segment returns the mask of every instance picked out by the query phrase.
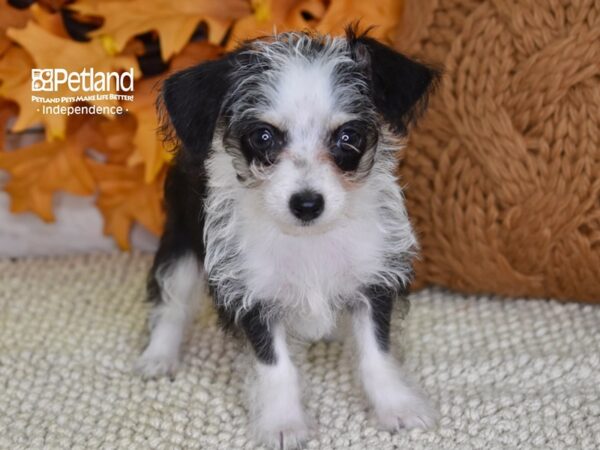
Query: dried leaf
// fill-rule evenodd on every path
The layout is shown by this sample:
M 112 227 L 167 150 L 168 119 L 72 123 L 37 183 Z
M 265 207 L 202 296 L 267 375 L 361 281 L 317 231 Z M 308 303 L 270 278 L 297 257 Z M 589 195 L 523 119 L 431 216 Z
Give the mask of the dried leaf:
M 102 154 L 96 158 L 99 160 L 111 164 L 115 164 L 126 165 L 134 149 L 133 138 L 137 127 L 136 118 L 130 114 L 124 114 L 113 119 L 99 118 L 97 127 L 102 138 L 93 149 Z
M 12 42 L 6 35 L 6 30 L 9 28 L 17 28 L 24 27 L 31 16 L 28 10 L 23 10 L 12 7 L 8 4 L 7 0 L 0 0 L 0 57 L 12 46 Z
M 332 0 L 330 5 L 324 17 L 317 27 L 317 31 L 326 34 L 342 34 L 346 26 L 359 20 L 361 28 L 365 29 L 372 26 L 374 27 L 369 35 L 386 42 L 390 43 L 394 42 L 394 34 L 401 19 L 403 8 L 403 0 L 379 0 L 375 1 L 353 0 Z
M 224 52 L 222 48 L 218 46 L 205 41 L 197 41 L 189 44 L 177 55 L 171 61 L 169 73 L 173 73 L 200 63 L 204 61 L 215 59 L 221 56 Z
M 53 35 L 35 23 L 30 21 L 24 29 L 11 29 L 7 31 L 8 36 L 23 46 L 31 56 L 36 67 L 45 68 L 62 68 L 68 71 L 77 72 L 87 68 L 93 68 L 97 72 L 105 72 L 117 70 L 134 68 L 134 74 L 139 72 L 137 62 L 132 56 L 112 56 L 106 53 L 102 44 L 97 39 L 87 43 L 80 43 Z M 9 89 L 2 85 L 0 95 L 10 98 L 17 102 L 20 108 L 19 118 L 13 130 L 20 131 L 40 121 L 46 125 L 47 136 L 51 139 L 65 139 L 66 115 L 41 115 L 41 105 L 31 101 L 30 83 L 29 76 L 31 65 L 20 62 L 20 72 L 18 76 L 19 83 L 11 82 L 13 86 Z M 90 103 L 100 106 L 111 106 L 119 103 L 113 100 L 98 100 Z M 58 92 L 51 94 L 56 97 L 73 95 L 64 84 Z M 6 79 L 2 72 L 2 67 L 0 67 L 0 79 Z M 6 55 L 1 62 L 0 66 L 5 66 Z M 4 67 L 5 72 L 11 68 Z
M 114 42 L 114 47 L 117 52 L 122 50 L 130 39 L 135 36 L 150 31 L 156 31 L 160 38 L 162 59 L 166 61 L 185 46 L 201 21 L 205 21 L 209 26 L 209 40 L 214 43 L 220 43 L 233 20 L 244 16 L 250 13 L 247 2 L 243 0 L 229 0 L 209 1 L 187 0 L 175 2 L 167 0 L 154 0 L 150 6 L 147 1 L 140 0 L 122 1 L 108 1 L 84 0 L 73 5 L 72 8 L 82 13 L 104 17 L 105 21 L 104 26 L 91 35 L 104 35 Z
M 136 119 L 137 125 L 133 140 L 134 150 L 128 160 L 128 165 L 133 166 L 144 163 L 144 179 L 146 183 L 152 182 L 166 162 L 170 159 L 170 155 L 163 146 L 163 144 L 158 134 L 158 124 L 155 103 L 157 93 L 159 78 L 155 77 L 141 81 L 136 88 L 136 93 L 135 100 L 129 107 L 129 111 L 133 113 Z
M 46 9 L 53 12 L 59 11 L 60 9 L 61 8 L 70 2 L 70 0 L 37 0 L 37 3 L 42 6 Z
M 309 28 L 313 28 L 324 15 L 326 8 L 326 2 L 322 0 L 252 0 L 253 14 L 237 21 L 234 26 L 227 47 L 230 51 L 241 41 L 258 37 L 291 30 L 303 30 Z
M 85 158 L 85 151 L 87 147 L 95 142 L 98 136 L 89 123 L 80 118 L 75 121 L 74 130 L 65 141 L 42 142 L 14 151 L 0 152 L 0 168 L 10 172 L 11 178 L 4 188 L 11 195 L 11 211 L 15 213 L 26 212 L 34 212 L 44 220 L 49 222 L 55 220 L 52 211 L 52 194 L 58 190 L 77 195 L 91 195 L 94 191 L 95 183 Z
M 0 100 L 0 152 L 6 148 L 7 139 L 6 138 L 7 126 L 7 122 L 17 114 L 18 109 L 14 103 L 9 101 Z
M 35 22 L 41 27 L 53 35 L 67 39 L 71 39 L 65 28 L 61 14 L 56 12 L 51 12 L 43 8 L 36 4 L 33 4 L 29 9 Z
M 138 124 L 133 142 L 135 150 L 128 161 L 128 166 L 134 166 L 143 162 L 145 168 L 144 175 L 145 182 L 149 183 L 153 181 L 164 166 L 172 157 L 170 149 L 165 147 L 161 137 L 157 133 L 159 125 L 156 110 L 156 100 L 159 90 L 161 81 L 171 73 L 201 62 L 218 57 L 222 52 L 220 48 L 207 42 L 195 42 L 190 44 L 178 55 L 172 61 L 170 71 L 160 77 L 155 77 L 143 80 L 136 85 L 135 100 L 129 107 L 129 111 L 135 115 Z
M 7 0 L 0 0 L 0 32 L 4 32 L 9 28 L 19 28 L 24 27 L 31 16 L 28 10 L 23 10 L 13 7 L 8 4 Z
M 22 131 L 36 124 L 45 123 L 47 135 L 50 139 L 49 133 L 54 133 L 54 138 L 64 138 L 65 117 L 58 115 L 43 115 L 39 104 L 33 103 L 31 99 L 31 87 L 30 74 L 34 64 L 28 53 L 20 47 L 13 45 L 8 50 L 0 59 L 0 97 L 12 100 L 19 106 L 19 113 L 18 118 L 12 128 L 13 131 Z M 53 97 L 61 94 L 55 93 Z M 48 98 L 51 93 L 46 93 Z
M 142 168 L 128 168 L 116 165 L 109 165 L 90 162 L 90 167 L 99 187 L 99 195 L 97 204 L 105 219 L 104 233 L 114 237 L 121 249 L 126 250 L 130 248 L 129 237 L 132 225 L 137 221 L 155 235 L 160 235 L 164 222 L 164 212 L 162 208 L 162 186 L 164 181 L 162 177 L 154 183 L 148 184 L 144 182 L 144 176 Z

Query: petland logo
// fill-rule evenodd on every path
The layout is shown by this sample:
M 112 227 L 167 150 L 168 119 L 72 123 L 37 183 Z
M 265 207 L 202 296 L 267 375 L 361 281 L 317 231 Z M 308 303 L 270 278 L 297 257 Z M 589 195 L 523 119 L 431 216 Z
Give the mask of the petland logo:
M 132 102 L 134 98 L 134 68 L 121 72 L 110 72 L 96 71 L 92 68 L 84 69 L 79 72 L 71 72 L 61 68 L 47 69 L 36 68 L 31 70 L 31 91 L 37 95 L 31 95 L 32 102 L 41 104 L 41 113 L 46 114 L 61 115 L 100 114 L 114 116 L 129 111 L 121 104 L 125 102 Z
M 134 75 L 133 68 L 127 71 L 121 73 L 117 72 L 96 72 L 93 68 L 85 69 L 80 72 L 68 72 L 66 69 L 56 68 L 54 69 L 32 69 L 31 78 L 33 92 L 57 92 L 61 87 L 66 85 L 71 92 L 103 92 L 112 91 L 133 92 L 134 86 Z

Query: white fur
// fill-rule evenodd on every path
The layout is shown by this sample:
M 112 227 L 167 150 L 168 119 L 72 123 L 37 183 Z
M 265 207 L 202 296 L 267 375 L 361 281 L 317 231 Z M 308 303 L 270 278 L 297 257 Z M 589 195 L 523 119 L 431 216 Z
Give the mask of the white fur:
M 278 449 L 291 448 L 297 448 L 308 436 L 309 429 L 301 401 L 300 383 L 297 371 L 290 358 L 285 339 L 285 332 L 283 326 L 276 326 L 273 330 L 274 347 L 276 358 L 276 363 L 268 366 L 257 361 L 255 379 L 251 387 L 250 412 L 254 432 L 258 440 Z
M 352 68 L 356 63 L 349 54 L 347 41 L 343 38 L 322 37 L 323 47 L 316 59 L 309 56 L 313 38 L 308 35 L 299 33 L 291 33 L 277 36 L 274 40 L 255 41 L 246 53 L 270 62 L 271 69 L 267 74 L 253 72 L 251 67 L 238 66 L 239 81 L 230 96 L 238 98 L 232 113 L 243 117 L 268 113 L 275 103 L 291 112 L 288 116 L 295 118 L 295 114 L 308 114 L 312 112 L 326 111 L 332 107 L 344 112 L 349 102 L 357 97 L 357 89 L 366 86 L 366 82 L 354 79 L 349 83 L 336 82 L 334 91 L 331 74 L 335 71 L 342 74 L 345 68 Z M 278 122 L 282 117 L 274 115 L 264 117 Z M 312 101 L 309 109 L 299 109 L 306 106 L 306 100 Z M 257 97 L 262 99 L 256 104 Z M 301 87 L 300 92 L 295 87 Z
M 173 376 L 179 363 L 179 355 L 186 329 L 193 320 L 199 308 L 204 286 L 204 275 L 198 266 L 195 256 L 187 255 L 160 269 L 157 274 L 162 300 L 153 310 L 150 319 L 151 338 L 148 345 L 136 364 L 137 371 L 145 377 L 150 378 L 166 375 Z
M 359 351 L 359 372 L 364 389 L 373 407 L 379 423 L 386 429 L 394 431 L 403 428 L 427 428 L 433 425 L 438 417 L 427 401 L 416 389 L 412 387 L 391 354 L 381 351 L 376 341 L 373 324 L 368 307 L 354 313 L 354 331 Z

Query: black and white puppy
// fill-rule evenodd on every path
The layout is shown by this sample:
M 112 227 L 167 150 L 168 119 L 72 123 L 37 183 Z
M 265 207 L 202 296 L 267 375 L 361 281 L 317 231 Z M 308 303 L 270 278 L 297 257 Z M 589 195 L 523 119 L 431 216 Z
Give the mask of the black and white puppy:
M 151 339 L 137 365 L 142 374 L 151 377 L 172 373 L 176 369 L 185 328 L 192 322 L 202 296 L 196 292 L 208 286 L 223 324 L 241 329 L 254 351 L 256 362 L 250 409 L 253 427 L 259 439 L 269 445 L 292 447 L 307 438 L 308 426 L 301 400 L 298 373 L 290 357 L 286 340 L 290 335 L 314 340 L 332 334 L 341 313 L 350 315 L 358 349 L 359 371 L 363 387 L 381 424 L 389 429 L 431 426 L 436 416 L 425 399 L 411 387 L 389 351 L 390 317 L 395 300 L 406 293 L 417 244 L 396 178 L 397 156 L 410 123 L 424 108 L 426 96 L 438 75 L 435 70 L 411 60 L 351 28 L 343 38 L 297 32 L 251 41 L 219 60 L 208 62 L 176 74 L 163 83 L 162 98 L 170 124 L 180 144 L 165 185 L 167 223 L 149 278 L 149 298 L 156 303 L 151 315 Z

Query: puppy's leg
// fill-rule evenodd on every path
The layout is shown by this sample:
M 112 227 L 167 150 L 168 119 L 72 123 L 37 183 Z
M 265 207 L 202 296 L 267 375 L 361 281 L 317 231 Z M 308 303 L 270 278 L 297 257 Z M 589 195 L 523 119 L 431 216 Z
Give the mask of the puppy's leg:
M 427 401 L 417 390 L 412 387 L 389 351 L 389 335 L 392 306 L 396 296 L 391 290 L 381 287 L 370 287 L 364 292 L 370 303 L 353 311 L 353 327 L 359 351 L 359 370 L 363 386 L 379 421 L 386 429 L 395 430 L 402 428 L 428 428 L 436 422 L 436 414 Z
M 250 405 L 250 412 L 253 427 L 258 440 L 274 448 L 281 449 L 297 448 L 308 437 L 308 428 L 305 414 L 302 406 L 299 379 L 297 371 L 291 360 L 286 342 L 284 327 L 280 324 L 268 325 L 261 316 L 260 307 L 255 307 L 240 319 L 240 324 L 253 348 L 256 356 L 256 378 L 251 386 Z
M 151 313 L 149 322 L 151 334 L 149 343 L 137 362 L 136 368 L 139 373 L 146 378 L 152 378 L 165 375 L 173 376 L 179 363 L 179 355 L 186 329 L 193 320 L 199 308 L 203 293 L 204 281 L 204 275 L 200 270 L 196 256 L 188 251 L 164 261 L 161 260 L 162 252 L 158 252 L 154 267 L 150 275 L 149 286 L 149 292 L 150 300 L 157 302 Z

